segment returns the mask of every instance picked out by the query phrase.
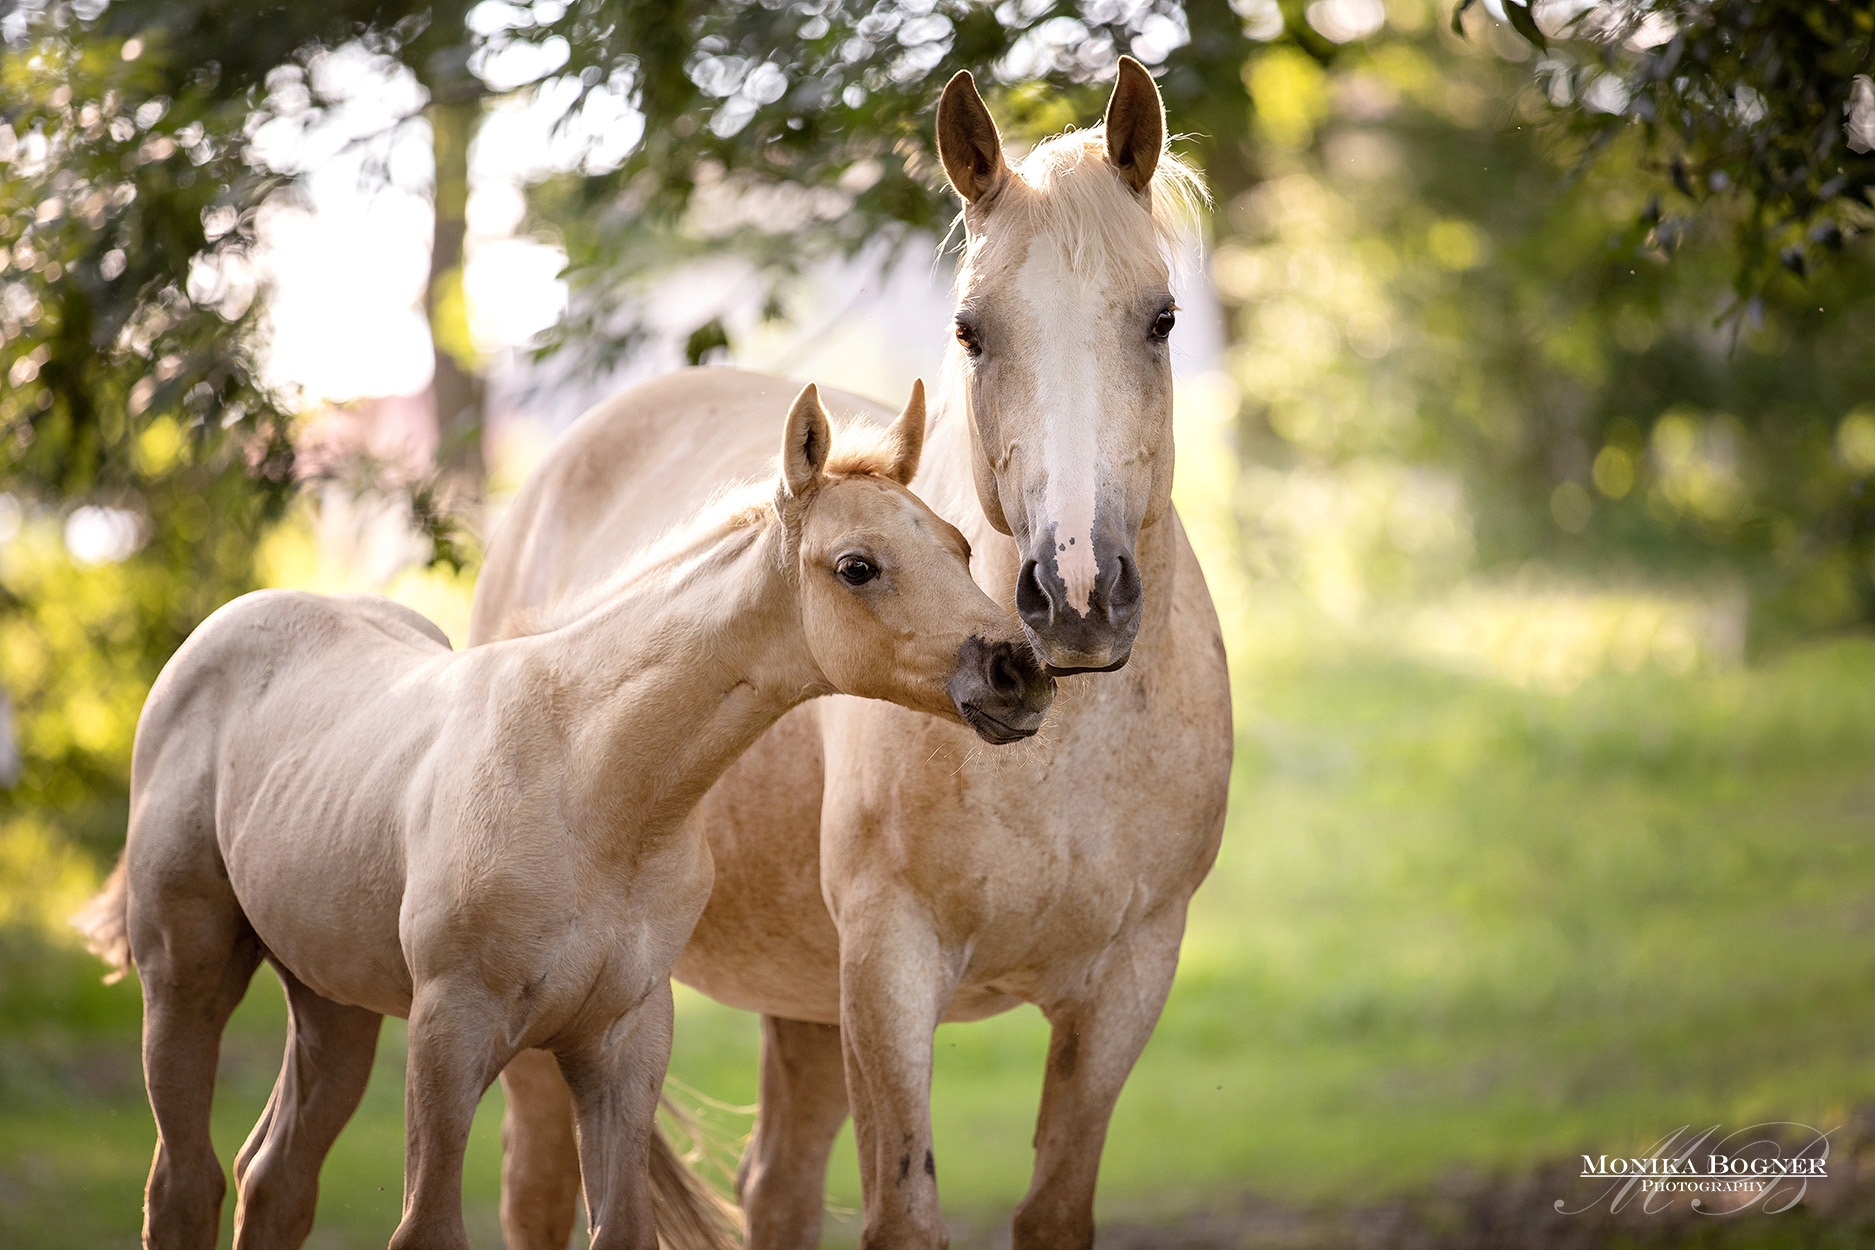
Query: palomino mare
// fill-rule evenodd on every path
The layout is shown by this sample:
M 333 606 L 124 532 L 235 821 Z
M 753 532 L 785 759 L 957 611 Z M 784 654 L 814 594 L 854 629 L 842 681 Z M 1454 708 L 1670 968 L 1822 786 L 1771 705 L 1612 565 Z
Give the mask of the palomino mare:
M 721 1001 L 763 1014 L 760 1107 L 737 1183 L 756 1250 L 817 1245 L 828 1151 L 850 1105 L 857 1126 L 867 1247 L 944 1245 L 928 1104 L 934 1026 L 1036 1003 L 1052 1025 L 1031 1189 L 1014 1217 L 1017 1248 L 1088 1246 L 1097 1168 L 1112 1107 L 1160 1012 L 1173 976 L 1189 898 L 1213 862 L 1224 818 L 1232 744 L 1224 650 L 1207 588 L 1169 499 L 1173 468 L 1168 247 L 1201 193 L 1193 175 L 1163 151 L 1164 119 L 1155 83 L 1138 63 L 1123 58 L 1103 129 L 1056 137 L 1010 168 L 993 122 L 967 74 L 951 81 L 938 107 L 938 139 L 949 179 L 965 201 L 966 246 L 957 283 L 956 325 L 917 487 L 972 542 L 974 577 L 1016 612 L 1056 672 L 1119 671 L 1067 678 L 1044 734 L 1016 752 L 984 753 L 948 722 L 871 702 L 828 700 L 789 714 L 736 763 L 698 807 L 716 861 L 716 886 L 676 975 Z M 508 615 L 598 580 L 671 518 L 760 460 L 760 414 L 786 384 L 776 378 L 712 369 L 676 375 L 598 405 L 567 434 L 525 487 L 491 548 L 477 591 L 471 639 L 495 637 Z M 565 1250 L 578 1189 L 566 1092 L 551 1061 L 528 1052 L 509 1065 L 503 1222 L 511 1250 Z M 877 404 L 838 395 L 847 409 L 882 420 Z
M 147 1191 L 146 1244 L 157 1250 L 207 1250 L 216 1244 L 224 1180 L 208 1134 L 220 1032 L 263 957 L 287 986 L 292 1031 L 279 1084 L 237 1162 L 236 1247 L 298 1247 L 313 1227 L 319 1165 L 365 1089 L 383 1014 L 409 1017 L 405 1200 L 393 1250 L 467 1250 L 460 1201 L 464 1149 L 478 1099 L 520 1048 L 550 1050 L 574 1093 L 594 1247 L 721 1244 L 681 1166 L 655 1152 L 654 1113 L 669 1054 L 672 968 L 712 888 L 711 853 L 684 816 L 730 762 L 792 706 L 833 691 L 889 700 L 1007 742 L 1039 728 L 1054 689 L 1018 628 L 970 579 L 965 539 L 907 491 L 926 427 L 921 389 L 889 436 L 829 459 L 831 429 L 812 386 L 788 413 L 780 477 L 729 497 L 601 586 L 536 620 L 537 630 L 458 654 L 425 618 L 381 599 L 262 591 L 225 605 L 191 636 L 156 681 L 138 726 L 125 857 L 82 925 L 118 968 L 134 959 L 145 993 L 144 1057 L 159 1141 Z M 655 1168 L 666 1203 L 655 1211 L 648 1182 Z

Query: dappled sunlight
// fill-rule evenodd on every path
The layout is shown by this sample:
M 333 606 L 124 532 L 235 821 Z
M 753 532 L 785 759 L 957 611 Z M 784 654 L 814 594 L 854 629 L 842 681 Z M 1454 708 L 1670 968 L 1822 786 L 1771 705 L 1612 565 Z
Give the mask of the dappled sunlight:
M 77 938 L 68 921 L 97 888 L 99 877 L 94 860 L 50 825 L 29 815 L 0 822 L 0 930 L 26 930 L 44 940 L 61 945 L 77 945 Z
M 1632 673 L 1649 664 L 1676 675 L 1737 665 L 1744 658 L 1745 602 L 1742 594 L 1703 596 L 1655 590 L 1472 584 L 1442 600 L 1399 612 L 1397 636 L 1405 653 L 1432 658 L 1467 671 L 1486 673 L 1525 687 L 1563 695 L 1602 672 Z

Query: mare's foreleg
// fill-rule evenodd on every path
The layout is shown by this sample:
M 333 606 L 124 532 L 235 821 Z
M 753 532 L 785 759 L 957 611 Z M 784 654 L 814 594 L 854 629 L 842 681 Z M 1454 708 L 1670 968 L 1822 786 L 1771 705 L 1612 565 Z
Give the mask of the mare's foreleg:
M 592 1250 L 657 1250 L 657 1223 L 649 1182 L 650 1146 L 657 1106 L 670 1056 L 673 1024 L 673 999 L 667 980 L 597 1039 L 565 1049 L 559 1059 L 577 1113 L 579 1166 L 589 1214 Z
M 737 1175 L 737 1194 L 746 1214 L 749 1250 L 811 1250 L 819 1245 L 827 1169 L 831 1148 L 848 1111 L 839 1027 L 763 1016 L 759 1105 L 755 1128 Z
M 325 1000 L 276 963 L 289 1003 L 289 1035 L 282 1069 L 262 1118 L 237 1157 L 235 1171 L 238 1194 L 235 1227 L 236 1248 L 292 1248 L 301 1245 L 314 1227 L 320 1167 L 336 1138 L 355 1110 L 368 1084 L 382 1019 L 378 1013 Z
M 210 1137 L 210 1114 L 222 1034 L 229 1017 L 244 995 L 263 952 L 218 864 L 163 863 L 163 872 L 138 871 L 140 855 L 132 854 L 128 923 L 132 951 L 143 992 L 143 1063 L 147 1090 L 159 1137 L 146 1191 L 144 1244 L 152 1250 L 208 1250 L 216 1244 L 226 1183 Z
M 502 1166 L 500 1219 L 507 1250 L 565 1250 L 572 1235 L 580 1186 L 579 1160 L 572 1098 L 554 1055 L 544 1050 L 526 1049 L 515 1056 L 501 1074 L 506 1104 L 502 1125 Z
M 863 1193 L 862 1250 L 942 1250 L 949 1242 L 939 1207 L 929 1100 L 934 1032 L 956 984 L 943 958 L 938 939 L 918 909 L 883 898 L 869 905 L 856 902 L 842 909 L 857 920 L 841 929 L 841 1029 L 846 1082 L 854 1119 Z
M 1030 1190 L 1016 1210 L 1013 1226 L 1013 1250 L 1088 1250 L 1094 1243 L 1093 1207 L 1099 1163 L 1112 1112 L 1123 1085 L 1155 1027 L 1171 985 L 1184 925 L 1184 906 L 1170 906 L 1109 944 L 1079 993 L 1063 1001 L 1041 1004 L 1052 1028 L 1040 1113 L 1035 1138 L 1036 1160 Z
M 489 992 L 476 975 L 425 980 L 417 985 L 409 1020 L 409 1049 L 406 1080 L 406 1143 L 403 1217 L 390 1242 L 391 1250 L 469 1250 L 461 1203 L 463 1160 L 478 1101 L 515 1051 L 506 1041 L 507 1005 Z

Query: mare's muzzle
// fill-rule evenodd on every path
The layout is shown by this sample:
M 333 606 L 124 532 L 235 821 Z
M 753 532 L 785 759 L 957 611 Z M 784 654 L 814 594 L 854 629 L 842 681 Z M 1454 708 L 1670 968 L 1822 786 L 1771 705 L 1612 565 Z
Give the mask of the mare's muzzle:
M 1018 577 L 1015 600 L 1018 612 L 1053 674 L 1113 670 L 1125 665 L 1139 627 L 1144 595 L 1131 541 L 1100 526 L 1093 537 L 1096 569 L 1084 612 L 1075 607 L 1057 564 L 1059 552 L 1051 525 L 1032 546 Z
M 972 635 L 959 647 L 959 666 L 947 688 L 961 717 L 982 739 L 995 744 L 1011 743 L 1030 736 L 1038 730 L 1054 698 L 1055 683 L 1025 641 L 991 643 Z

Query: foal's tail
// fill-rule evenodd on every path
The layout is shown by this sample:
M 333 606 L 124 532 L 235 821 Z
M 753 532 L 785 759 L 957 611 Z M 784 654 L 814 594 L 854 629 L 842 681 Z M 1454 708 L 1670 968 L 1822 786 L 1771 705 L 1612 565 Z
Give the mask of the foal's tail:
M 684 1157 L 677 1154 L 661 1126 L 655 1126 L 650 1145 L 650 1178 L 660 1250 L 733 1250 L 741 1245 L 739 1234 L 741 1223 L 739 1209 L 721 1196 L 693 1170 L 691 1165 L 700 1161 L 704 1152 L 701 1131 L 692 1117 L 667 1097 L 661 1099 L 664 1109 L 690 1137 L 694 1147 Z
M 127 875 L 124 857 L 120 857 L 99 893 L 71 918 L 71 923 L 84 937 L 89 950 L 113 968 L 103 979 L 106 984 L 116 983 L 125 976 L 131 965 L 131 955 L 127 929 Z

